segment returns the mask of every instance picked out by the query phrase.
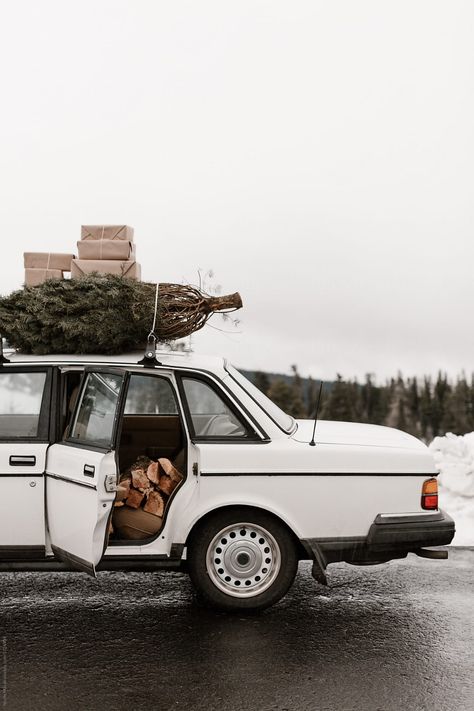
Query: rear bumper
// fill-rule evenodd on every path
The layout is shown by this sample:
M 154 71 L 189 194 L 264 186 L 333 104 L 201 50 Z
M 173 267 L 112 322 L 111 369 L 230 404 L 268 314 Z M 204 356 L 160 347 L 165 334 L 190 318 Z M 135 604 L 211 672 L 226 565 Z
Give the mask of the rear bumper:
M 368 563 L 384 562 L 392 559 L 405 557 L 409 552 L 414 552 L 425 547 L 448 545 L 454 537 L 455 527 L 453 519 L 440 509 L 438 512 L 401 515 L 391 515 L 381 514 L 377 516 L 370 528 L 367 537 L 326 539 L 306 539 L 301 541 L 310 558 L 319 562 L 319 566 L 324 569 L 328 563 L 344 561 L 350 563 Z
M 385 551 L 398 550 L 409 552 L 415 549 L 425 547 L 447 545 L 452 541 L 455 533 L 455 525 L 453 519 L 443 511 L 440 510 L 431 514 L 423 514 L 411 517 L 377 516 L 369 531 L 367 542 L 368 550 L 372 553 L 377 553 Z

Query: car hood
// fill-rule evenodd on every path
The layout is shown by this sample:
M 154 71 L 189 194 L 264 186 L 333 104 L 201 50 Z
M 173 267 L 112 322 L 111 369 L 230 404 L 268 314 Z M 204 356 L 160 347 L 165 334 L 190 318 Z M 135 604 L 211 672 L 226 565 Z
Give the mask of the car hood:
M 318 420 L 315 435 L 315 442 L 321 444 L 329 444 L 352 445 L 374 447 L 389 447 L 407 449 L 427 448 L 419 439 L 405 432 L 389 427 L 358 423 Z M 298 427 L 293 436 L 294 440 L 307 443 L 311 440 L 314 426 L 314 420 L 297 420 Z

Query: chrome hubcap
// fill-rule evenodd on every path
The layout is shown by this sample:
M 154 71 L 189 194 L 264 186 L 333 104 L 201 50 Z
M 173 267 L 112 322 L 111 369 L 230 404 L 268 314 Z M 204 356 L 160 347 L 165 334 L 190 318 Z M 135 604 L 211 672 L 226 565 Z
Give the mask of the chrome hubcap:
M 270 532 L 260 526 L 248 523 L 237 523 L 222 529 L 213 539 L 208 548 L 206 558 L 206 565 L 209 576 L 217 588 L 229 595 L 237 597 L 250 597 L 260 594 L 272 584 L 277 576 L 281 566 L 281 553 L 277 542 Z

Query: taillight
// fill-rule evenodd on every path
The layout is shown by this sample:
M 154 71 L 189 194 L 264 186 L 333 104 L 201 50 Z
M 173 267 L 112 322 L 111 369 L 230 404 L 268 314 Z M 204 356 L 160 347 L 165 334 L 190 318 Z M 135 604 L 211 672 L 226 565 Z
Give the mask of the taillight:
M 431 478 L 424 481 L 422 488 L 421 501 L 421 508 L 428 510 L 433 510 L 438 508 L 438 483 L 436 478 Z

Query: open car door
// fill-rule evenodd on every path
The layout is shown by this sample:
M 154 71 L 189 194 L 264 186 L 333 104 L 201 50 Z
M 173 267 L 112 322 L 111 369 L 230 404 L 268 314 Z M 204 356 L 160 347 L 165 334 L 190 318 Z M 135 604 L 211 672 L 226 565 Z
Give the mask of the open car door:
M 119 421 L 127 376 L 126 371 L 113 368 L 86 368 L 75 408 L 63 442 L 52 445 L 48 451 L 46 470 L 46 504 L 47 522 L 51 546 L 55 556 L 75 568 L 94 576 L 107 544 L 109 523 L 115 498 L 118 475 L 115 451 L 119 428 Z

